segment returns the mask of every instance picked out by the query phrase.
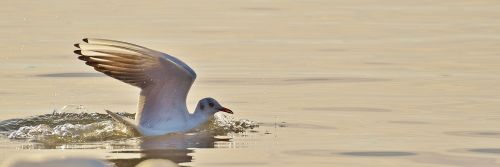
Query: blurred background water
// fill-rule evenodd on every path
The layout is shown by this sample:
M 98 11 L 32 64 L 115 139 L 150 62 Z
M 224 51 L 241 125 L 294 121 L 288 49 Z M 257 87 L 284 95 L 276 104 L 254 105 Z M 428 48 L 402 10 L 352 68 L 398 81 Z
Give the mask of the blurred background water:
M 107 38 L 131 42 L 174 55 L 190 65 L 199 75 L 188 97 L 188 105 L 191 110 L 199 99 L 209 96 L 219 99 L 221 103 L 235 111 L 236 120 L 247 119 L 260 123 L 258 128 L 235 134 L 228 140 L 219 140 L 201 135 L 145 139 L 133 137 L 117 140 L 62 144 L 46 147 L 36 141 L 8 139 L 6 134 L 0 140 L 0 162 L 15 156 L 28 157 L 35 154 L 91 155 L 120 166 L 132 166 L 146 159 L 157 158 L 169 160 L 189 166 L 436 166 L 499 166 L 498 159 L 500 147 L 499 111 L 500 57 L 500 3 L 492 0 L 396 1 L 361 0 L 357 1 L 262 1 L 195 1 L 151 1 L 140 3 L 133 1 L 6 1 L 1 7 L 0 18 L 0 120 L 6 120 L 48 114 L 65 105 L 72 104 L 85 106 L 88 113 L 104 113 L 104 109 L 120 112 L 135 113 L 138 90 L 130 86 L 95 72 L 76 59 L 72 52 L 74 43 L 85 37 Z

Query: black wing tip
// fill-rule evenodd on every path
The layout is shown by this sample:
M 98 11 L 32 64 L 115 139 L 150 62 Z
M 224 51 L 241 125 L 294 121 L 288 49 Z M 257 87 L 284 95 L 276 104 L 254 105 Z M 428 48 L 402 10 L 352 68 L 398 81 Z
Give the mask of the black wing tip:
M 94 66 L 92 67 L 100 68 L 99 64 L 94 62 L 86 61 L 85 64 L 89 66 Z
M 74 44 L 75 47 L 80 48 L 80 44 L 78 43 Z
M 84 61 L 88 61 L 87 60 L 86 56 L 78 56 L 77 58 L 80 60 Z
M 83 55 L 81 51 L 82 50 L 75 50 L 73 51 L 75 54 L 82 55 L 83 57 Z
M 88 43 L 88 38 L 83 38 L 82 40 L 87 43 Z

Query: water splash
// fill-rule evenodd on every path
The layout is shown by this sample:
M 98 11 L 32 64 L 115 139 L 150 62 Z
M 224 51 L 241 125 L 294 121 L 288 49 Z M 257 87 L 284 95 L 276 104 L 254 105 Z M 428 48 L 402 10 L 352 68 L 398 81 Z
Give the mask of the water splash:
M 224 135 L 228 133 L 228 132 L 237 133 L 245 132 L 248 129 L 252 129 L 259 126 L 256 122 L 246 119 L 242 119 L 236 120 L 232 117 L 224 114 L 217 113 L 214 115 L 214 119 L 210 120 L 207 124 L 207 125 L 203 126 L 200 128 L 194 130 L 201 131 L 210 131 L 210 133 L 218 135 Z
M 48 144 L 76 143 L 87 142 L 94 142 L 121 139 L 125 139 L 135 137 L 133 133 L 121 124 L 114 122 L 110 116 L 106 114 L 96 113 L 90 113 L 81 105 L 69 105 L 55 111 L 51 114 L 47 114 L 35 116 L 23 119 L 11 119 L 0 122 L 0 133 L 6 136 L 10 139 L 21 139 Z M 253 128 L 258 127 L 258 123 L 244 119 L 236 120 L 232 117 L 221 114 L 216 114 L 213 119 L 203 126 L 192 131 L 194 132 L 207 132 L 216 135 L 226 135 L 229 133 L 240 133 Z M 133 119 L 135 114 L 127 113 L 116 113 L 122 116 Z

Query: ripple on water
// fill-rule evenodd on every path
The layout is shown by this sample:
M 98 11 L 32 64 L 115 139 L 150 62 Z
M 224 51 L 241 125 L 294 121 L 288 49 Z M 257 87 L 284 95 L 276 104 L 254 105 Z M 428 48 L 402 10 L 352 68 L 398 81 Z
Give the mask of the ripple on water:
M 388 123 L 403 124 L 429 124 L 428 122 L 420 121 L 414 121 L 403 120 L 399 121 L 388 121 Z
M 337 129 L 334 127 L 321 125 L 302 123 L 289 123 L 285 122 L 275 123 L 263 122 L 265 123 L 259 123 L 259 125 L 269 127 L 278 127 L 285 128 L 283 127 L 292 128 L 306 129 L 321 130 L 319 129 L 323 130 L 328 129 L 328 130 Z
M 285 154 L 295 155 L 306 156 L 325 157 L 335 156 L 336 152 L 335 150 L 325 149 L 301 149 L 303 150 L 298 150 L 284 151 Z
M 308 84 L 331 83 L 355 83 L 374 82 L 389 81 L 389 79 L 379 78 L 357 77 L 292 77 L 290 78 L 212 78 L 208 79 L 200 80 L 200 82 L 211 83 L 224 83 L 230 85 L 230 84 L 245 85 L 289 85 Z
M 406 156 L 410 156 L 417 155 L 417 153 L 411 152 L 393 151 L 362 151 L 360 152 L 341 152 L 337 154 L 342 155 L 350 156 L 369 157 L 389 157 Z
M 470 149 L 467 151 L 480 153 L 497 154 L 500 154 L 500 148 L 477 148 L 473 149 Z
M 118 154 L 134 154 L 132 155 L 141 154 L 140 158 L 127 158 L 123 159 L 119 158 L 113 158 L 107 160 L 111 162 L 116 166 L 125 167 L 133 167 L 142 162 L 149 159 L 165 159 L 178 163 L 191 162 L 193 158 L 191 154 L 189 153 L 193 153 L 193 150 L 187 149 L 155 149 L 153 150 L 136 150 L 118 151 L 114 151 L 111 153 Z
M 214 163 L 216 162 L 208 163 L 203 163 L 200 165 L 217 166 L 260 166 L 267 165 L 270 163 L 264 162 L 248 162 L 242 161 L 244 162 L 224 162 Z
M 283 81 L 288 82 L 371 82 L 388 81 L 389 79 L 376 78 L 360 77 L 310 77 L 306 78 L 298 78 L 286 79 Z
M 448 132 L 443 132 L 448 135 L 459 136 L 477 137 L 495 138 L 500 138 L 500 131 L 452 131 Z
M 324 149 L 303 149 L 305 150 L 300 150 L 286 151 L 283 153 L 295 155 L 310 156 L 316 156 L 320 157 L 331 156 L 341 155 L 346 156 L 367 157 L 390 157 L 409 156 L 413 156 L 418 154 L 413 152 L 395 151 L 367 151 L 345 152 L 339 152 L 334 150 Z
M 345 111 L 362 112 L 390 112 L 393 110 L 381 108 L 363 107 L 308 107 L 306 108 L 302 108 L 302 110 L 311 111 Z
M 363 64 L 374 65 L 391 65 L 394 63 L 382 62 L 366 62 Z
M 90 73 L 78 72 L 74 72 L 72 73 L 51 73 L 35 75 L 38 77 L 101 77 L 106 76 L 100 73 Z
M 28 139 L 32 141 L 49 145 L 55 145 L 65 143 L 73 143 L 86 142 L 103 141 L 119 139 L 124 139 L 136 136 L 124 126 L 114 122 L 110 116 L 106 114 L 81 112 L 77 113 L 55 112 L 54 113 L 34 116 L 22 119 L 15 119 L 5 120 L 0 122 L 0 134 L 6 135 L 11 139 Z M 216 114 L 214 118 L 208 124 L 192 131 L 197 133 L 206 132 L 212 135 L 225 135 L 229 133 L 239 133 L 256 127 L 259 125 L 252 121 L 243 119 L 235 120 L 232 117 L 221 114 Z M 128 118 L 133 119 L 135 114 L 127 113 L 117 113 L 120 115 Z
M 275 11 L 280 10 L 279 8 L 267 7 L 242 7 L 241 9 L 247 10 L 260 11 Z
M 496 158 L 488 158 L 469 156 L 464 156 L 450 155 L 435 153 L 425 152 L 411 158 L 414 161 L 419 163 L 423 163 L 437 165 L 457 166 L 462 167 L 497 167 L 500 165 L 496 163 Z

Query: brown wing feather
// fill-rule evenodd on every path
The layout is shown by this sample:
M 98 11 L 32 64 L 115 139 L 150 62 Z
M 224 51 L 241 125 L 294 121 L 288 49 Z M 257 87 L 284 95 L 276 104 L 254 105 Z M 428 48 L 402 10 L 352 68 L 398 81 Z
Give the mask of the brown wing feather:
M 111 45 L 79 44 L 74 45 L 83 50 L 75 50 L 76 54 L 80 55 L 78 58 L 86 63 L 84 64 L 94 67 L 95 70 L 103 73 L 109 76 L 129 84 L 142 88 L 146 87 L 151 84 L 155 80 L 149 75 L 161 67 L 158 57 L 147 55 L 143 52 L 131 49 Z

